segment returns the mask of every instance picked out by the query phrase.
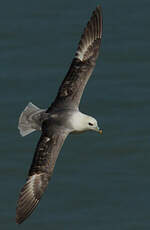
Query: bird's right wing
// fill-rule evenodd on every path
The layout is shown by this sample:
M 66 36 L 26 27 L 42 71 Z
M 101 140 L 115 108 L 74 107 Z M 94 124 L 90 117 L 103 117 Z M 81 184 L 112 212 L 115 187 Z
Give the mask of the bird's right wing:
M 67 135 L 64 131 L 60 129 L 56 130 L 56 127 L 50 126 L 49 130 L 47 124 L 46 126 L 43 130 L 41 137 L 38 143 L 32 163 L 31 168 L 30 168 L 27 180 L 25 184 L 21 190 L 17 204 L 16 215 L 16 222 L 19 224 L 23 222 L 33 211 L 36 207 L 40 200 L 48 184 L 50 178 L 51 178 L 56 161 L 60 150 L 67 136 Z M 45 121 L 43 125 L 45 125 Z

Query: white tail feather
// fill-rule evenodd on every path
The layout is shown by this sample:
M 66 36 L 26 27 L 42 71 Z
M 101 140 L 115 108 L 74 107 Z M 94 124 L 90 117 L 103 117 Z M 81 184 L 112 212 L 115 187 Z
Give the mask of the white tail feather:
M 21 114 L 19 118 L 18 129 L 20 130 L 20 134 L 23 136 L 25 136 L 37 130 L 41 130 L 41 123 L 40 118 L 42 113 L 46 111 L 44 109 L 39 108 L 30 102 L 25 108 L 23 112 Z

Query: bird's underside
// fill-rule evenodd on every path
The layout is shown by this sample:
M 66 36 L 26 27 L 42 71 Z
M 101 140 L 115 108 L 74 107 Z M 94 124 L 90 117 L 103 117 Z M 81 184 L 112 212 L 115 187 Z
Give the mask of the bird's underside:
M 41 110 L 33 105 L 30 109 L 29 106 L 21 115 L 19 121 L 19 128 L 22 135 L 26 135 L 35 130 L 41 130 L 42 132 L 41 136 L 37 145 L 31 166 L 28 175 L 27 179 L 25 184 L 21 190 L 17 204 L 16 215 L 16 222 L 19 224 L 23 222 L 33 211 L 39 202 L 45 190 L 52 175 L 53 171 L 58 155 L 67 136 L 69 135 L 70 131 L 65 125 L 66 123 L 59 122 L 59 117 L 56 117 L 57 114 L 61 114 L 62 110 L 64 115 L 66 111 L 78 111 L 78 108 L 83 91 L 96 63 L 96 60 L 98 56 L 102 33 L 102 17 L 101 8 L 102 7 L 98 6 L 92 15 L 84 31 L 78 46 L 76 53 L 69 70 L 60 87 L 57 95 L 55 100 L 47 110 Z M 67 112 L 65 118 L 67 121 Z

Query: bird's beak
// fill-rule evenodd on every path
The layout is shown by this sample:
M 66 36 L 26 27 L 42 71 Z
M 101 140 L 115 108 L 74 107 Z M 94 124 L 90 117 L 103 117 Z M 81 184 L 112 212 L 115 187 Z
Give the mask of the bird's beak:
M 98 132 L 102 135 L 103 134 L 103 130 L 101 128 L 97 127 L 96 130 Z
M 99 129 L 99 133 L 102 135 L 103 134 L 103 130 L 101 129 Z

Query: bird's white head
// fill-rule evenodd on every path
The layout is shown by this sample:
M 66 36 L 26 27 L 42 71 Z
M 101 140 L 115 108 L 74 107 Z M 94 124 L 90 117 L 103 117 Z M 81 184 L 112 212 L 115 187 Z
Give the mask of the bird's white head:
M 102 134 L 102 129 L 99 128 L 98 124 L 96 119 L 92 117 L 87 115 L 80 112 L 76 112 L 76 114 L 75 112 L 71 118 L 71 125 L 73 129 L 73 132 L 82 132 L 86 131 L 91 130 L 98 132 L 101 134 Z

